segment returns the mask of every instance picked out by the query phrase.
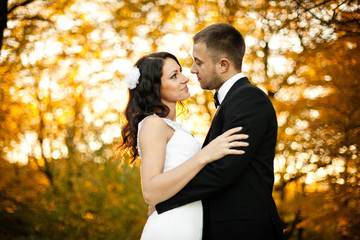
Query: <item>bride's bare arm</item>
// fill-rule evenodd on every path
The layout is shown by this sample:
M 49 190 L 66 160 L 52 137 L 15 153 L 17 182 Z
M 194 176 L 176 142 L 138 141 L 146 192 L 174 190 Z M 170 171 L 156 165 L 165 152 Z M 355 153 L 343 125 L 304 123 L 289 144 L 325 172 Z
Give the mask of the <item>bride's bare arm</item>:
M 145 201 L 150 205 L 155 205 L 170 198 L 182 189 L 206 164 L 221 158 L 229 154 L 243 154 L 245 151 L 229 148 L 229 143 L 232 142 L 232 147 L 238 147 L 247 146 L 247 142 L 241 142 L 236 140 L 246 139 L 248 137 L 243 134 L 234 134 L 242 129 L 240 128 L 231 129 L 215 139 L 199 152 L 179 166 L 171 170 L 164 173 L 163 172 L 165 158 L 166 144 L 175 131 L 169 127 L 162 119 L 156 116 L 149 116 L 144 122 L 139 134 L 139 141 L 142 159 L 141 168 L 142 190 Z

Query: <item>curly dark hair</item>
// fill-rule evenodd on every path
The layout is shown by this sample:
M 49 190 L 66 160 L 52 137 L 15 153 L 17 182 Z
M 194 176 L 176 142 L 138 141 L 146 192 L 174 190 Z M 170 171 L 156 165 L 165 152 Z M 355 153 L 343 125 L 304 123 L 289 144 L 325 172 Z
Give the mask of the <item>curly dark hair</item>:
M 128 154 L 130 157 L 129 162 L 131 165 L 135 163 L 139 155 L 137 145 L 138 123 L 146 117 L 150 115 L 155 114 L 161 117 L 166 117 L 169 113 L 170 109 L 163 103 L 162 103 L 160 94 L 161 78 L 163 74 L 163 67 L 165 59 L 169 58 L 173 59 L 181 66 L 179 62 L 175 56 L 167 52 L 157 52 L 142 57 L 134 64 L 140 71 L 140 77 L 136 88 L 129 90 L 129 100 L 125 110 L 126 124 L 122 128 L 121 134 L 122 136 L 122 142 L 118 148 L 121 156 Z

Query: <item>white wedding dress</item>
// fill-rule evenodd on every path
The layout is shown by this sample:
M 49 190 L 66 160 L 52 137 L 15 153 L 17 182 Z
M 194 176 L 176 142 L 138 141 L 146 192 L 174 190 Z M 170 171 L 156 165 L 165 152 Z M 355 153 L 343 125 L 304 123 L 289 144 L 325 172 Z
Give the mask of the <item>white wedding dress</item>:
M 202 239 L 203 213 L 201 201 L 196 201 L 159 214 L 155 211 L 148 219 L 142 232 L 141 240 L 198 240 Z M 181 125 L 178 123 L 165 118 L 162 118 L 166 123 L 169 126 L 175 130 L 175 131 L 172 137 L 168 142 L 166 148 L 166 153 L 164 167 L 164 172 L 176 167 L 191 157 L 201 149 L 201 145 L 199 141 L 197 141 L 191 133 L 183 129 Z M 140 122 L 138 126 L 138 130 L 139 132 L 142 125 L 145 119 Z M 138 143 L 139 154 L 141 159 L 141 151 Z

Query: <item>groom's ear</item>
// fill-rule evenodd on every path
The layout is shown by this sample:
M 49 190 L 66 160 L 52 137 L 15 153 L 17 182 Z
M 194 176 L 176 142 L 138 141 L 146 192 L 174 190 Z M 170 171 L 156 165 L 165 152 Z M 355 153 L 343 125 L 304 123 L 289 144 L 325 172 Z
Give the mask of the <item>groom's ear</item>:
M 221 58 L 219 61 L 220 69 L 220 73 L 225 73 L 229 70 L 230 64 L 229 60 L 226 58 Z

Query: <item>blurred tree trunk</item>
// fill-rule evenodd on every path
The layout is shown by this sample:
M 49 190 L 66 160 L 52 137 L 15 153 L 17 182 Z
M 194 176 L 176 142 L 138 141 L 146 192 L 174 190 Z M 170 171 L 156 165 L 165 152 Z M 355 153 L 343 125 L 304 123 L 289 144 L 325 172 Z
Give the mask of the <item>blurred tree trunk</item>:
M 13 5 L 8 7 L 8 0 L 0 0 L 0 57 L 1 55 L 1 49 L 3 44 L 4 32 L 7 26 L 8 14 L 12 13 L 15 9 L 21 6 L 26 6 L 26 5 L 31 3 L 36 0 L 28 0 L 19 3 L 17 2 Z
M 0 56 L 1 54 L 1 50 L 3 39 L 3 34 L 5 29 L 7 25 L 7 6 L 8 0 L 1 0 L 0 5 Z

